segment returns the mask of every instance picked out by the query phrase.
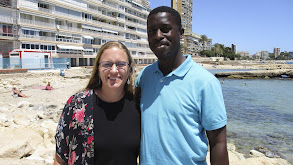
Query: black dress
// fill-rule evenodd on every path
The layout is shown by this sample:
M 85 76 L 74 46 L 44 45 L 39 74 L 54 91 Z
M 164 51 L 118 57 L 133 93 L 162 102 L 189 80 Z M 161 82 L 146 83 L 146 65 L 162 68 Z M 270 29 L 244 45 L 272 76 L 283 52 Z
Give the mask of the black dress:
M 120 101 L 113 103 L 104 102 L 104 101 L 97 97 L 97 103 L 94 109 L 94 159 L 95 165 L 137 165 L 137 158 L 139 154 L 140 142 L 140 113 L 138 109 L 137 111 L 136 105 L 134 100 L 127 97 L 122 98 Z

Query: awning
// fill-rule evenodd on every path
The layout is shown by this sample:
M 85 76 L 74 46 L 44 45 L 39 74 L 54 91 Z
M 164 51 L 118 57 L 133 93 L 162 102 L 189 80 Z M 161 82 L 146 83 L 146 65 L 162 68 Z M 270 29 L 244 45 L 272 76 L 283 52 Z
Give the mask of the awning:
M 89 39 L 95 39 L 93 37 L 89 36 L 83 35 L 84 38 Z
M 83 50 L 85 49 L 81 46 L 77 46 L 65 45 L 57 45 L 58 48 L 62 49 L 66 49 L 79 50 Z
M 84 51 L 88 51 L 93 52 L 93 49 L 89 48 L 84 48 L 83 52 Z
M 105 32 L 114 33 L 114 34 L 118 34 L 118 32 L 116 31 L 114 31 L 106 29 L 101 29 Z
M 90 26 L 82 24 L 82 28 L 87 29 L 98 31 L 100 31 L 101 33 L 102 29 L 101 28 Z

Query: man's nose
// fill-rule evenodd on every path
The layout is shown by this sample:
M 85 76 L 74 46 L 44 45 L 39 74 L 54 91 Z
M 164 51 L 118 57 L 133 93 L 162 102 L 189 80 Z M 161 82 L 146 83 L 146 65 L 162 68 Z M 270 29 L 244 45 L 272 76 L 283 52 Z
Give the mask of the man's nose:
M 156 39 L 160 39 L 163 38 L 163 32 L 159 29 L 157 30 L 155 35 Z

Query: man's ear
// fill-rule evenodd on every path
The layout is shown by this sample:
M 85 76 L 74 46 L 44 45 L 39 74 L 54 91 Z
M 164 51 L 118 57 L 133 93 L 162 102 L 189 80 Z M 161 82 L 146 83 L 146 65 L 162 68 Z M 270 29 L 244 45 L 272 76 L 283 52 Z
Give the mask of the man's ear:
M 181 35 L 185 34 L 184 33 L 184 28 L 181 28 L 180 31 Z

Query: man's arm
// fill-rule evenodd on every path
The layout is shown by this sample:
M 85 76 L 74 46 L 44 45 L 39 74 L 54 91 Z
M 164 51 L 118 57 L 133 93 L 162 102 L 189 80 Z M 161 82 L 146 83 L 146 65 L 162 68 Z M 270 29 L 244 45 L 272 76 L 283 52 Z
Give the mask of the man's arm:
M 228 153 L 227 149 L 226 132 L 226 126 L 223 127 L 219 129 L 210 131 L 206 131 L 209 142 L 210 148 L 210 157 L 211 165 L 229 165 Z

